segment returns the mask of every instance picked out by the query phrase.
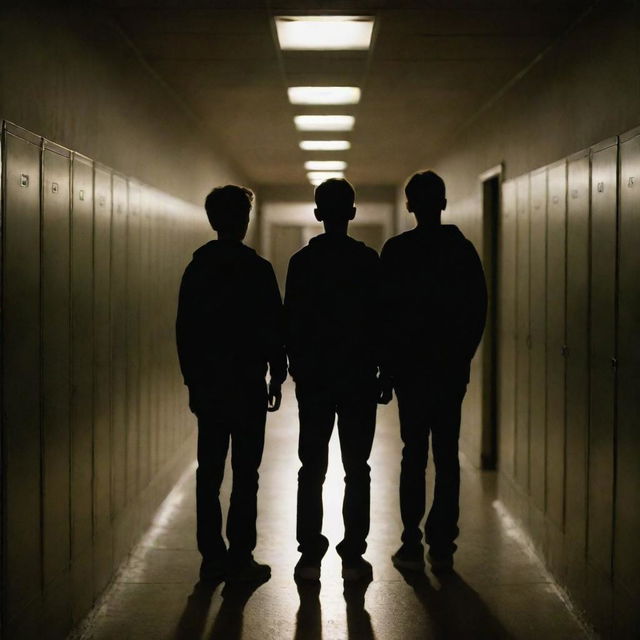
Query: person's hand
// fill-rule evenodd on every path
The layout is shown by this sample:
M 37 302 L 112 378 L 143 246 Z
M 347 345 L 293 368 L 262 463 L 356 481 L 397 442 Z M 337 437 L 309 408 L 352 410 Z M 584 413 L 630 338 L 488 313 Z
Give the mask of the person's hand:
M 378 403 L 386 405 L 391 401 L 393 393 L 393 387 L 391 379 L 384 377 L 380 376 L 378 379 Z
M 271 382 L 268 388 L 268 399 L 267 412 L 275 412 L 280 408 L 282 396 L 281 385 Z

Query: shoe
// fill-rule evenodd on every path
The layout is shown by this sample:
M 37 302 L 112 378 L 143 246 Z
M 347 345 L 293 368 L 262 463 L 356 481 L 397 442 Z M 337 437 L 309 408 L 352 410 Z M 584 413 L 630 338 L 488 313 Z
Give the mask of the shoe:
M 421 544 L 411 548 L 403 544 L 391 557 L 394 567 L 399 570 L 412 571 L 423 571 L 425 566 L 424 557 L 424 552 Z
M 359 555 L 358 557 L 347 560 L 343 559 L 342 574 L 342 578 L 347 582 L 353 582 L 366 580 L 371 581 L 373 576 L 372 571 L 372 565 Z
M 225 568 L 222 563 L 202 560 L 199 572 L 200 581 L 207 585 L 216 585 L 224 581 L 226 573 Z
M 435 574 L 442 574 L 449 573 L 453 571 L 453 556 L 452 554 L 440 556 L 434 556 L 430 551 L 428 554 L 428 560 L 431 567 L 431 571 Z
M 269 565 L 257 563 L 251 556 L 249 559 L 240 563 L 233 563 L 228 569 L 226 575 L 227 582 L 265 582 L 271 578 L 271 569 Z
M 316 559 L 304 554 L 302 554 L 294 569 L 294 580 L 313 581 L 319 581 L 321 573 L 321 559 Z

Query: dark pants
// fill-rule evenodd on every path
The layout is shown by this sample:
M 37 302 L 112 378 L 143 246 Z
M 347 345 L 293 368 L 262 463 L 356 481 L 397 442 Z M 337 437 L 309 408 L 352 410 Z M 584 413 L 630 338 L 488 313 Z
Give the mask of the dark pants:
M 300 553 L 321 559 L 327 549 L 328 541 L 321 533 L 323 517 L 322 490 L 328 463 L 328 447 L 336 415 L 338 419 L 338 428 L 342 461 L 345 472 L 345 490 L 342 510 L 345 530 L 344 538 L 337 546 L 338 553 L 344 558 L 358 557 L 365 552 L 370 523 L 370 469 L 368 461 L 372 446 L 375 429 L 377 398 L 375 379 L 344 389 L 319 388 L 314 385 L 297 385 L 296 392 L 299 407 L 300 429 L 298 454 L 302 464 L 298 476 L 297 519 L 297 537 Z
M 420 523 L 424 515 L 426 506 L 425 475 L 427 463 L 430 433 L 435 467 L 435 487 L 432 505 L 425 524 L 425 540 L 434 556 L 447 556 L 455 552 L 456 548 L 454 541 L 458 535 L 460 472 L 458 452 L 462 400 L 466 391 L 466 382 L 454 379 L 443 380 L 433 377 L 398 381 L 395 386 L 398 403 L 403 446 L 400 483 L 400 503 L 403 526 L 402 542 L 409 547 L 419 545 L 422 537 Z
M 222 516 L 219 496 L 229 444 L 231 439 L 233 481 L 227 520 L 226 535 L 229 545 L 229 560 L 242 561 L 249 557 L 256 545 L 256 533 L 258 470 L 263 454 L 267 398 L 264 380 L 233 389 L 229 388 L 198 389 L 198 398 L 193 403 L 198 420 L 198 467 L 196 477 L 197 523 L 197 538 L 199 550 L 204 560 L 213 564 L 223 564 L 228 551 L 222 536 Z

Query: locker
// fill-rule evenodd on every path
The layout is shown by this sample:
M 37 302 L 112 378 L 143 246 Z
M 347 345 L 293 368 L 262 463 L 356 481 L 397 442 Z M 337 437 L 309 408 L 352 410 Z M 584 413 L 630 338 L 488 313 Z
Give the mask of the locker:
M 514 467 L 515 386 L 515 290 L 516 242 L 516 192 L 514 180 L 502 184 L 502 205 L 498 254 L 500 262 L 498 269 L 498 330 L 499 334 L 498 353 L 498 374 L 499 442 L 500 450 L 498 459 L 501 471 L 509 477 L 513 477 Z
M 640 529 L 640 467 L 637 454 L 640 450 L 640 433 L 638 427 L 640 412 L 640 296 L 638 284 L 640 265 L 638 248 L 640 244 L 640 131 L 636 131 L 621 139 L 620 151 L 619 267 L 618 320 L 617 421 L 617 446 L 614 575 L 626 588 L 630 594 L 640 594 L 640 551 L 636 540 Z
M 611 570 L 614 466 L 614 456 L 615 338 L 616 272 L 617 144 L 598 148 L 592 151 L 591 211 L 590 344 L 589 468 L 588 501 L 588 557 L 593 564 L 609 576 Z
M 533 504 L 541 510 L 545 510 L 546 450 L 546 253 L 546 208 L 547 194 L 546 169 L 532 173 L 530 181 L 530 369 L 530 488 Z
M 68 570 L 70 549 L 69 478 L 70 450 L 70 357 L 71 342 L 70 321 L 70 152 L 46 142 L 43 158 L 41 257 L 42 380 L 43 494 L 43 573 L 45 586 Z
M 3 321 L 3 489 L 5 497 L 4 526 L 4 578 L 11 588 L 5 592 L 6 619 L 10 621 L 24 604 L 38 596 L 41 584 L 40 512 L 41 507 L 40 484 L 40 178 L 40 141 L 29 136 L 29 141 L 4 131 L 5 201 L 2 224 L 3 247 L 2 296 Z
M 517 204 L 516 231 L 516 354 L 516 435 L 515 478 L 524 491 L 529 491 L 529 456 L 530 452 L 529 413 L 530 371 L 530 321 L 529 317 L 530 285 L 530 235 L 529 176 L 525 175 L 516 179 L 516 200 Z
M 138 186 L 129 181 L 127 186 L 129 206 L 127 222 L 126 277 L 126 430 L 126 497 L 127 504 L 137 496 L 139 485 L 138 479 L 139 469 L 139 421 L 138 414 L 139 392 L 139 330 L 138 326 L 140 265 L 139 220 L 140 191 Z
M 158 261 L 157 257 L 158 253 L 157 243 L 158 239 L 158 224 L 160 217 L 159 203 L 157 193 L 152 191 L 150 197 L 149 207 L 151 212 L 151 225 L 149 230 L 150 254 L 150 267 L 151 277 L 149 283 L 149 325 L 146 332 L 149 339 L 150 350 L 149 354 L 147 375 L 149 387 L 149 419 L 151 427 L 150 436 L 151 469 L 152 477 L 158 470 L 160 461 L 158 425 L 159 421 L 159 402 L 156 363 L 155 342 L 157 310 L 157 298 L 158 280 L 157 267 Z
M 112 175 L 111 269 L 110 273 L 111 287 L 110 311 L 111 323 L 111 408 L 112 414 L 111 447 L 111 514 L 112 520 L 121 512 L 125 504 L 126 470 L 126 343 L 126 305 L 127 209 L 127 183 L 120 175 Z
M 589 383 L 588 371 L 589 367 L 589 262 L 590 170 L 588 154 L 582 153 L 568 159 L 567 168 L 566 315 L 566 473 L 565 499 L 566 521 L 565 527 L 570 570 L 583 564 L 586 551 L 588 429 Z
M 546 361 L 547 451 L 546 474 L 546 505 L 549 518 L 562 529 L 564 524 L 565 408 L 565 274 L 566 252 L 565 248 L 566 232 L 566 165 L 564 161 L 549 168 L 547 176 L 548 197 L 547 202 L 547 234 L 546 321 L 546 336 L 547 340 Z

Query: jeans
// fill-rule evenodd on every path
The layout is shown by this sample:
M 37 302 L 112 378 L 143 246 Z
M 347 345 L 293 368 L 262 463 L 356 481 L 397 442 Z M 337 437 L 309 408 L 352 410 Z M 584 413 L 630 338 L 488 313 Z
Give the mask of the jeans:
M 213 564 L 223 564 L 227 555 L 227 548 L 222 536 L 222 517 L 219 493 L 223 478 L 227 453 L 231 440 L 233 481 L 227 520 L 226 535 L 229 545 L 229 559 L 242 561 L 250 557 L 256 543 L 257 496 L 259 475 L 258 471 L 263 452 L 266 416 L 267 396 L 264 380 L 239 388 L 200 388 L 192 402 L 198 421 L 198 467 L 196 476 L 197 528 L 198 548 L 204 560 Z
M 425 525 L 425 541 L 429 544 L 432 555 L 441 557 L 453 554 L 457 548 L 454 542 L 458 535 L 460 476 L 458 449 L 462 403 L 466 390 L 465 380 L 419 377 L 395 382 L 395 387 L 399 408 L 401 435 L 403 443 L 400 483 L 400 504 L 403 527 L 402 542 L 409 547 L 419 545 L 422 537 L 420 526 L 426 507 L 425 475 L 428 457 L 429 439 L 430 434 L 435 467 L 435 487 L 433 500 Z
M 321 534 L 323 517 L 322 490 L 328 463 L 328 447 L 337 414 L 342 462 L 345 472 L 345 490 L 342 510 L 345 532 L 344 538 L 337 546 L 338 553 L 345 559 L 359 557 L 365 552 L 370 523 L 370 469 L 368 462 L 374 437 L 377 402 L 377 391 L 375 379 L 362 381 L 348 389 L 333 388 L 306 384 L 295 387 L 299 408 L 300 429 L 298 454 L 302 465 L 298 473 L 297 530 L 298 550 L 305 555 L 319 559 L 325 554 L 329 541 Z

